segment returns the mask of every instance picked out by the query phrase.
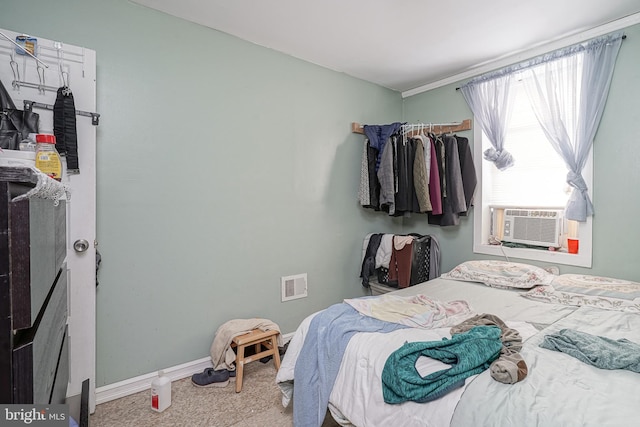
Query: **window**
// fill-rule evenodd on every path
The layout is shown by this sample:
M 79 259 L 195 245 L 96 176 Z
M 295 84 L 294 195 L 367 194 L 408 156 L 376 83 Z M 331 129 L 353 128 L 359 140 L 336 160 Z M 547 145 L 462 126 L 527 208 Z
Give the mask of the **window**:
M 547 140 L 532 110 L 522 81 L 518 81 L 513 85 L 512 92 L 514 100 L 505 140 L 505 146 L 515 159 L 515 165 L 503 171 L 499 170 L 491 164 L 483 165 L 486 169 L 489 188 L 488 195 L 488 202 L 492 205 L 548 207 L 564 207 L 571 192 L 571 188 L 566 182 L 567 169 L 561 157 L 557 155 L 552 146 Z M 482 145 L 482 151 L 492 147 L 483 134 Z
M 624 36 L 622 31 L 602 36 L 537 57 L 475 78 L 461 87 L 462 93 L 480 125 L 475 127 L 474 144 L 476 168 L 481 172 L 474 216 L 474 252 L 587 267 L 592 267 L 592 216 L 593 158 L 592 143 L 605 106 L 617 55 Z M 543 149 L 542 139 L 526 117 L 526 99 L 543 124 L 546 143 L 550 144 L 571 168 L 566 177 L 578 190 L 572 190 L 564 211 L 543 210 L 565 197 L 561 184 L 555 185 L 555 166 L 550 164 L 548 158 L 543 162 L 537 161 L 534 150 Z M 490 238 L 492 213 L 491 203 L 501 200 L 525 205 L 502 211 L 503 235 L 512 240 L 514 235 L 525 235 L 524 242 L 536 242 L 537 249 L 526 247 L 505 248 Z M 490 168 L 494 165 L 482 160 L 483 137 L 481 127 L 490 135 L 494 148 L 488 151 L 492 161 L 501 168 L 513 167 L 518 170 L 500 178 L 492 177 Z M 554 229 L 551 234 L 540 219 L 558 218 L 559 213 L 578 222 L 571 221 L 561 233 L 554 230 L 559 221 L 553 221 Z M 518 78 L 522 79 L 527 91 L 526 98 L 518 87 Z M 521 151 L 514 167 L 510 151 Z M 547 248 L 552 250 L 540 250 L 539 242 L 552 243 Z M 514 108 L 511 95 L 515 92 L 520 94 Z M 545 237 L 537 241 L 529 236 Z M 509 120 L 510 113 L 515 116 L 514 122 Z M 531 204 L 536 209 L 530 210 L 525 207 Z M 539 233 L 531 232 L 537 225 Z M 561 238 L 550 239 L 547 234 Z
M 482 153 L 491 146 L 483 132 L 475 126 L 474 145 L 474 159 L 480 180 L 475 198 L 474 225 L 474 252 L 478 253 L 586 267 L 591 267 L 591 217 L 584 223 L 561 220 L 562 232 L 559 240 L 560 250 L 556 251 L 524 248 L 514 248 L 488 243 L 503 239 L 504 223 L 504 207 L 535 209 L 535 215 L 546 215 L 546 211 L 558 210 L 563 211 L 572 189 L 566 182 L 567 167 L 548 141 L 533 112 L 522 81 L 515 79 L 512 85 L 513 102 L 505 140 L 505 148 L 513 155 L 515 165 L 501 172 L 490 162 L 484 160 Z M 583 171 L 583 175 L 591 194 L 593 162 L 591 155 Z M 577 254 L 569 254 L 567 248 L 567 237 L 579 239 L 579 249 Z

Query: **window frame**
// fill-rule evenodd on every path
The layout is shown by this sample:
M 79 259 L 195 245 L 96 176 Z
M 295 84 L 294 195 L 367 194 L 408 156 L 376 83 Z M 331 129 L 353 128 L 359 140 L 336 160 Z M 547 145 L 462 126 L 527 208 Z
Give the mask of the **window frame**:
M 488 190 L 484 184 L 487 180 L 483 176 L 488 171 L 484 169 L 493 165 L 483 158 L 482 145 L 483 132 L 480 126 L 474 126 L 473 133 L 474 149 L 474 163 L 477 173 L 478 182 L 474 199 L 473 253 L 526 260 L 540 261 L 549 263 L 592 268 L 592 258 L 593 216 L 588 216 L 586 222 L 578 223 L 578 233 L 580 244 L 578 254 L 572 254 L 562 251 L 548 251 L 536 249 L 520 248 L 512 248 L 499 245 L 488 245 L 488 239 L 491 222 L 490 204 L 483 199 L 483 192 Z M 588 187 L 588 195 L 593 201 L 593 145 L 582 173 L 584 179 Z

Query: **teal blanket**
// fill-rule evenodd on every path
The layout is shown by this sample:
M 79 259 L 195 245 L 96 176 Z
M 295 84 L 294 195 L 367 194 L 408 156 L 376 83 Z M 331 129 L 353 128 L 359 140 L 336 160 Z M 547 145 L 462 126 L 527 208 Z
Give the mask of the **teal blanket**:
M 593 335 L 571 329 L 562 329 L 556 334 L 546 335 L 540 347 L 551 350 L 562 352 L 574 357 L 583 362 L 602 369 L 624 369 L 640 373 L 640 345 L 625 339 L 614 340 L 609 338 Z
M 501 329 L 495 326 L 477 326 L 467 332 L 454 335 L 451 339 L 444 339 L 440 341 L 418 342 L 405 343 L 402 347 L 390 355 L 385 364 L 382 374 L 383 398 L 386 403 L 395 404 L 407 401 L 425 402 L 436 399 L 451 390 L 463 385 L 466 378 L 486 370 L 499 355 L 502 348 Z M 416 369 L 416 362 L 420 356 L 430 357 L 453 366 L 422 377 Z

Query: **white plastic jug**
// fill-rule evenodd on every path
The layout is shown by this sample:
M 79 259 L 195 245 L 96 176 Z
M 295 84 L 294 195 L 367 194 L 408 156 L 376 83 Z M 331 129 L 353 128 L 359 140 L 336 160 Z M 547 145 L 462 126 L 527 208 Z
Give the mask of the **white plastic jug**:
M 151 384 L 151 395 L 152 409 L 158 412 L 162 412 L 171 405 L 171 380 L 165 376 L 163 371 L 158 371 L 158 377 L 153 380 Z

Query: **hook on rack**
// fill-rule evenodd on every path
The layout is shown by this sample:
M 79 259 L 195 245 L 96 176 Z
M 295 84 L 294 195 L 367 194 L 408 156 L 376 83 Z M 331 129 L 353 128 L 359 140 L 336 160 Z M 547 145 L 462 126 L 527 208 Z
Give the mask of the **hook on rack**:
M 17 62 L 15 60 L 15 54 L 13 50 L 12 50 L 10 54 L 10 65 L 13 75 L 14 78 L 12 82 L 12 86 L 15 90 L 19 90 L 20 88 L 20 81 L 21 83 L 20 75 L 19 66 Z
M 34 55 L 25 48 L 9 37 L 5 34 L 1 32 L 0 31 L 0 35 L 10 42 L 26 54 L 35 60 L 40 64 L 46 68 L 50 67 Z
M 70 93 L 69 84 L 69 73 L 64 70 L 63 56 L 64 52 L 61 42 L 55 42 L 54 45 L 57 51 L 58 68 L 60 80 L 60 84 L 64 89 L 65 91 Z M 68 95 L 68 93 L 65 94 Z
M 44 68 L 39 65 L 38 63 L 37 70 L 39 81 L 38 90 L 40 94 L 44 94 L 46 92 L 45 85 L 46 87 L 45 80 L 45 72 Z

